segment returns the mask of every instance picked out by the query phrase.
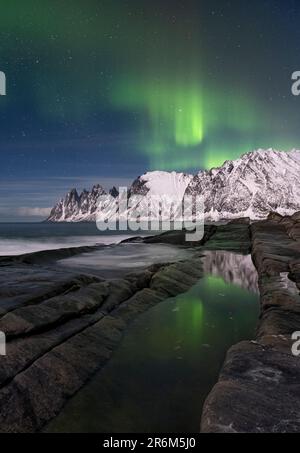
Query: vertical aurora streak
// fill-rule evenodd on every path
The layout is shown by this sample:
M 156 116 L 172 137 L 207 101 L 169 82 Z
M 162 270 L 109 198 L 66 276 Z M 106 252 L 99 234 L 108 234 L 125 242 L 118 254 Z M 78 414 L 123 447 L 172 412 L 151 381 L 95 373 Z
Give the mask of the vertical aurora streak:
M 299 68 L 300 10 L 292 0 L 256 0 L 252 2 L 215 0 L 174 0 L 170 2 L 135 0 L 78 0 L 70 7 L 58 0 L 45 0 L 40 4 L 34 0 L 16 0 L 2 8 L 0 17 L 1 41 L 0 58 L 1 68 L 7 75 L 9 95 L 1 98 L 0 127 L 2 146 L 2 178 L 9 174 L 15 177 L 72 176 L 80 174 L 103 176 L 127 176 L 131 178 L 147 170 L 169 170 L 195 172 L 202 168 L 210 168 L 257 148 L 275 148 L 285 150 L 300 147 L 299 119 L 300 113 L 299 99 L 291 95 L 291 73 Z
M 119 80 L 113 90 L 112 103 L 114 107 L 127 111 L 136 110 L 140 111 L 143 120 L 140 124 L 139 142 L 140 150 L 148 155 L 151 167 L 157 169 L 167 169 L 174 166 L 178 169 L 182 170 L 201 165 L 208 168 L 222 164 L 229 154 L 238 157 L 241 153 L 246 152 L 256 146 L 255 133 L 260 123 L 260 116 L 257 112 L 253 103 L 249 98 L 234 97 L 234 92 L 227 91 L 227 95 L 214 88 L 203 88 L 204 84 L 200 79 L 192 81 L 186 80 L 184 75 L 175 83 L 164 81 L 151 82 L 146 75 L 144 81 L 131 79 Z M 224 140 L 225 134 L 231 134 L 231 142 Z M 236 144 L 233 150 L 232 140 Z

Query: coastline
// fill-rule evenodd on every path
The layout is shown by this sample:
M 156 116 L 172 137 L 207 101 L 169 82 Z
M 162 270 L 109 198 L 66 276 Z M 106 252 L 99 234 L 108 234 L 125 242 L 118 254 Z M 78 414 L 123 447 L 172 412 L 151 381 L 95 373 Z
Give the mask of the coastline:
M 228 353 L 218 382 L 208 397 L 203 410 L 201 432 L 207 433 L 299 433 L 300 425 L 299 417 L 300 403 L 299 383 L 300 379 L 300 360 L 292 354 L 292 334 L 300 329 L 300 234 L 299 212 L 291 217 L 282 217 L 272 213 L 267 220 L 251 225 L 252 258 L 259 275 L 259 285 L 261 304 L 261 313 L 255 340 L 243 342 L 232 347 Z
M 277 430 L 296 431 L 300 427 L 292 421 L 283 426 L 281 420 L 288 414 L 277 406 L 284 398 L 289 400 L 286 411 L 290 411 L 293 403 L 295 414 L 300 403 L 295 383 L 300 370 L 300 364 L 290 351 L 290 334 L 300 328 L 299 302 L 296 295 L 292 297 L 287 289 L 281 287 L 281 274 L 290 272 L 289 276 L 300 286 L 300 245 L 297 234 L 299 224 L 296 219 L 271 215 L 268 220 L 254 223 L 244 219 L 219 226 L 206 226 L 204 239 L 199 243 L 193 244 L 194 254 L 189 258 L 175 262 L 155 264 L 140 272 L 136 271 L 122 278 L 108 280 L 88 274 L 52 267 L 56 260 L 100 249 L 104 246 L 74 248 L 32 253 L 0 260 L 0 271 L 9 288 L 22 277 L 22 286 L 2 296 L 0 327 L 7 335 L 7 355 L 4 359 L 0 375 L 0 399 L 1 403 L 0 424 L 2 432 L 40 432 L 61 410 L 69 399 L 98 371 L 107 363 L 129 325 L 137 316 L 160 302 L 189 290 L 203 275 L 203 255 L 206 250 L 221 250 L 246 254 L 251 251 L 253 260 L 258 273 L 262 312 L 256 339 L 233 346 L 228 354 L 218 382 L 209 395 L 203 409 L 201 432 L 273 432 Z M 123 242 L 162 243 L 183 246 L 184 232 L 170 232 L 162 235 L 144 238 L 131 238 Z M 272 400 L 268 392 L 277 393 L 278 398 Z M 294 385 L 289 381 L 290 375 Z

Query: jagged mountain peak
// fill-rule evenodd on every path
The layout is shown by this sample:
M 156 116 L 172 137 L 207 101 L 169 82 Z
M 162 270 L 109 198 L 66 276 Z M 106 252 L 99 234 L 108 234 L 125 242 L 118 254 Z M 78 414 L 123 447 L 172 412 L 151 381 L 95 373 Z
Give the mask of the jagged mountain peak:
M 286 152 L 270 149 L 259 149 L 250 153 L 245 154 L 235 161 L 226 161 L 221 167 L 199 172 L 193 179 L 187 190 L 187 194 L 202 195 L 204 200 L 206 217 L 215 220 L 238 217 L 263 218 L 271 211 L 277 211 L 284 214 L 291 214 L 300 207 L 300 189 L 299 185 L 300 163 L 300 151 L 294 150 Z
M 114 198 L 117 198 L 119 196 L 119 192 L 117 188 L 114 185 L 113 188 L 109 190 L 109 194 Z
M 76 188 L 71 189 L 68 193 L 67 196 L 68 197 L 71 199 L 72 198 L 79 198 L 79 195 Z
M 263 149 L 260 148 L 253 151 L 242 154 L 240 158 L 233 160 L 226 160 L 222 165 L 218 167 L 214 167 L 207 171 L 213 174 L 219 173 L 217 171 L 224 170 L 222 171 L 228 170 L 231 172 L 232 170 L 242 166 L 250 165 L 251 163 L 272 162 L 282 160 L 286 162 L 291 159 L 300 160 L 300 150 L 294 149 L 288 152 L 274 149 L 275 148 Z M 198 171 L 200 174 L 204 172 L 203 170 Z
M 68 193 L 65 199 L 63 199 L 53 208 L 48 221 L 56 222 L 89 221 L 95 221 L 99 202 L 99 196 L 107 194 L 101 185 L 97 185 L 92 188 L 91 192 L 83 191 L 80 196 L 71 190 L 72 194 Z M 158 171 L 148 172 L 143 175 L 138 177 L 133 183 L 129 191 L 129 197 L 134 195 L 149 196 L 154 196 L 175 195 L 177 198 L 182 199 L 185 191 L 193 176 L 182 173 Z M 119 192 L 115 186 L 108 193 L 114 198 L 118 198 Z
M 85 220 L 85 219 L 89 220 L 95 213 L 97 209 L 99 197 L 106 194 L 106 192 L 103 187 L 99 184 L 97 184 L 89 191 L 85 189 L 79 195 L 77 189 L 71 189 L 67 194 L 65 198 L 62 198 L 52 210 L 48 219 L 48 221 L 55 222 L 59 222 L 68 221 L 68 222 Z
M 184 195 L 201 195 L 204 200 L 206 218 L 212 220 L 229 219 L 239 217 L 249 217 L 254 219 L 267 217 L 269 211 L 276 211 L 283 215 L 289 215 L 300 210 L 300 185 L 299 181 L 300 169 L 300 151 L 296 149 L 286 152 L 271 149 L 258 149 L 252 152 L 243 154 L 239 159 L 226 161 L 222 166 L 208 170 L 203 170 L 194 176 L 182 173 L 159 171 L 148 172 L 137 178 L 133 183 L 129 191 L 129 196 L 140 195 L 146 198 L 153 196 L 161 197 L 167 195 L 175 196 L 179 199 L 183 199 Z M 94 186 L 90 192 L 86 190 L 79 195 L 76 189 L 71 190 L 52 210 L 49 221 L 95 221 L 100 197 L 106 193 L 102 186 L 99 184 Z M 118 198 L 118 190 L 114 187 L 109 192 L 114 198 Z

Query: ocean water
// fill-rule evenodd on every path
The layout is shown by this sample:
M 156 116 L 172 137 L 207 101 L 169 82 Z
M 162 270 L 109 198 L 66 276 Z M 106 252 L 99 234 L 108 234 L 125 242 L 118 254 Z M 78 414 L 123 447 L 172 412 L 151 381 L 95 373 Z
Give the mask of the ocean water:
M 136 236 L 138 233 L 126 232 L 100 232 L 94 223 L 77 223 L 69 224 L 65 223 L 59 224 L 35 223 L 2 223 L 0 226 L 0 256 L 12 256 L 45 250 L 84 246 L 91 246 L 99 244 L 115 244 L 131 236 Z

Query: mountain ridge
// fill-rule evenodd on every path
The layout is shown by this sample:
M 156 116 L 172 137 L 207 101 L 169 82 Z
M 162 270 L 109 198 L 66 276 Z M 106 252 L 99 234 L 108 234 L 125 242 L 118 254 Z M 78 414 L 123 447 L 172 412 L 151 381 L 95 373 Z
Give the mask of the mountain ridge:
M 290 215 L 300 209 L 300 151 L 295 149 L 288 152 L 279 151 L 271 148 L 266 150 L 260 149 L 243 154 L 239 159 L 225 161 L 222 166 L 200 171 L 194 175 L 183 173 L 159 171 L 148 172 L 134 180 L 128 192 L 130 200 L 137 194 L 145 198 L 145 204 L 151 195 L 160 197 L 172 195 L 182 199 L 186 195 L 203 195 L 205 210 L 205 218 L 212 221 L 242 217 L 249 217 L 253 219 L 266 218 L 270 211 L 276 211 L 282 215 Z M 92 221 L 96 220 L 99 196 L 109 194 L 114 198 L 118 198 L 118 190 L 114 187 L 108 193 L 99 183 L 90 191 L 84 190 L 80 195 L 74 188 L 54 206 L 47 222 L 69 222 Z M 155 207 L 154 215 L 159 215 L 159 208 Z
M 253 219 L 260 219 L 266 217 L 270 211 L 276 211 L 283 215 L 289 215 L 300 209 L 300 186 L 299 182 L 300 168 L 300 151 L 294 149 L 289 152 L 278 151 L 271 148 L 267 150 L 260 149 L 243 155 L 238 159 L 225 161 L 221 167 L 199 172 L 193 179 L 186 192 L 189 195 L 201 194 L 204 198 L 206 218 L 210 220 L 231 219 L 239 217 L 249 217 Z

